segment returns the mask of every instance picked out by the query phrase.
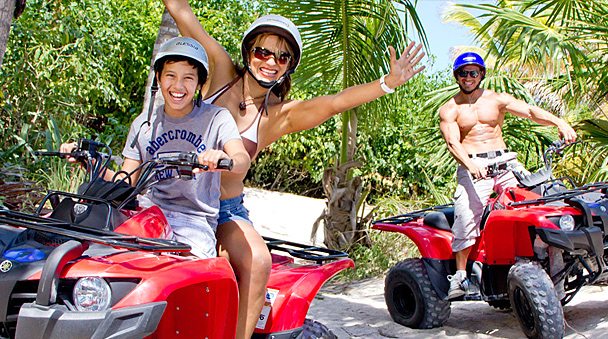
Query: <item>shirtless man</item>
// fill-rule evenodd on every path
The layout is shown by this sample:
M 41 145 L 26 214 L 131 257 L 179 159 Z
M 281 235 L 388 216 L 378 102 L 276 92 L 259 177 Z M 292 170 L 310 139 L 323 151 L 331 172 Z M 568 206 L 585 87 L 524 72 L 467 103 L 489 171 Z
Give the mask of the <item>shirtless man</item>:
M 453 72 L 461 91 L 439 110 L 440 120 L 440 130 L 450 152 L 459 164 L 457 172 L 457 186 L 454 196 L 455 218 L 453 229 L 452 249 L 455 254 L 457 273 L 448 277 L 450 284 L 448 299 L 461 298 L 468 290 L 468 281 L 466 271 L 467 258 L 479 234 L 480 223 L 483 211 L 493 190 L 499 193 L 505 188 L 516 186 L 517 182 L 512 171 L 526 171 L 516 159 L 518 155 L 508 149 L 503 139 L 502 130 L 505 115 L 507 111 L 520 117 L 529 119 L 541 125 L 554 126 L 558 128 L 560 137 L 566 142 L 573 142 L 576 138 L 576 133 L 565 121 L 538 107 L 530 105 L 508 94 L 498 93 L 478 87 L 486 73 L 484 61 L 478 54 L 468 52 L 460 55 L 454 62 Z M 511 170 L 493 177 L 488 177 L 488 166 Z

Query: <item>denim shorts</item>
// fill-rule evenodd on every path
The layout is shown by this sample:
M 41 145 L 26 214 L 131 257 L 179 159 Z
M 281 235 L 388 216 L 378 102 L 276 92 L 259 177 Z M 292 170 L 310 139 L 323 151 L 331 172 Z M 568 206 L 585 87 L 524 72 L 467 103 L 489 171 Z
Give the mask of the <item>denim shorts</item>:
M 220 201 L 220 205 L 218 222 L 218 226 L 225 223 L 232 221 L 243 221 L 253 225 L 252 221 L 249 218 L 249 211 L 244 207 L 243 202 L 244 194 L 240 194 L 242 195 L 233 198 L 222 200 Z

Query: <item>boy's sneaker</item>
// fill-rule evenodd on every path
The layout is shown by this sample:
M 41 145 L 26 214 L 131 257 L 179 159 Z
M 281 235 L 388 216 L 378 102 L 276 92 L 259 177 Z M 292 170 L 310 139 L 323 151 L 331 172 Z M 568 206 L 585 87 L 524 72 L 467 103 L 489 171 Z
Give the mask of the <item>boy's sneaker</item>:
M 469 291 L 469 281 L 466 275 L 466 272 L 462 271 L 457 271 L 457 273 L 453 275 L 448 275 L 448 279 L 450 282 L 450 288 L 448 292 L 448 300 L 454 299 L 462 296 Z

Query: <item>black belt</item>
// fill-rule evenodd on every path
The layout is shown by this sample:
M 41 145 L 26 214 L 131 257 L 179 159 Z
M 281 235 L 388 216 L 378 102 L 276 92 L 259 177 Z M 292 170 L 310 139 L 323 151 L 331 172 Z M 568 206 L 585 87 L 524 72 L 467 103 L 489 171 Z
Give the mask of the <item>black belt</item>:
M 488 158 L 490 159 L 498 157 L 504 154 L 509 153 L 509 149 L 504 149 L 502 150 L 490 151 L 482 153 L 470 154 L 469 155 L 470 158 Z

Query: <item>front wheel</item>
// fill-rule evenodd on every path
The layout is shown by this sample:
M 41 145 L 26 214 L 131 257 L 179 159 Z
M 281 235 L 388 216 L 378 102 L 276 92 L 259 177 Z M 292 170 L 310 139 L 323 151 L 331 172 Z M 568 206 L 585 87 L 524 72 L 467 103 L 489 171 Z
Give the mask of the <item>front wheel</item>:
M 511 267 L 508 276 L 508 289 L 510 302 L 522 329 L 527 337 L 533 339 L 543 339 L 562 338 L 564 334 L 564 319 L 563 310 L 551 279 L 538 263 L 534 262 L 524 262 L 518 263 Z
M 408 327 L 424 329 L 439 327 L 443 325 L 449 317 L 450 313 L 450 302 L 442 300 L 437 294 L 431 283 L 425 267 L 421 259 L 417 258 L 411 258 L 400 262 L 390 270 L 385 279 L 385 299 L 389 313 L 395 322 Z

